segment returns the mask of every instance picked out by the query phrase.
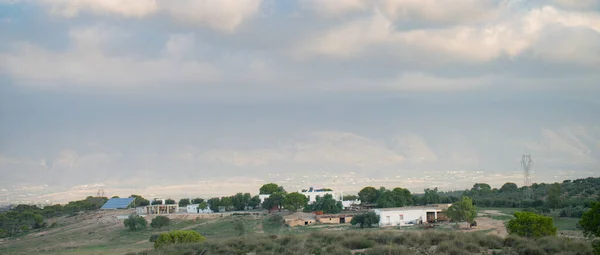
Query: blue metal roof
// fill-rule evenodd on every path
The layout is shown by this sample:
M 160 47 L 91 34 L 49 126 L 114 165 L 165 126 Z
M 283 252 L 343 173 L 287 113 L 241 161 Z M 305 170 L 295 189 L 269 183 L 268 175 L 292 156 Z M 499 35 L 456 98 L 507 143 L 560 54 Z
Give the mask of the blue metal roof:
M 108 200 L 100 209 L 122 209 L 126 208 L 133 202 L 135 198 L 112 198 Z

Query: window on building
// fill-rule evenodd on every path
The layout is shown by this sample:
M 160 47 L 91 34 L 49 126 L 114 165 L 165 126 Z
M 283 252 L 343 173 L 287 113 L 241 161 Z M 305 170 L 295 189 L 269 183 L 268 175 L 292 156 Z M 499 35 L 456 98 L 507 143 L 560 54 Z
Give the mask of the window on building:
M 400 214 L 399 217 L 400 220 L 403 220 L 403 214 Z

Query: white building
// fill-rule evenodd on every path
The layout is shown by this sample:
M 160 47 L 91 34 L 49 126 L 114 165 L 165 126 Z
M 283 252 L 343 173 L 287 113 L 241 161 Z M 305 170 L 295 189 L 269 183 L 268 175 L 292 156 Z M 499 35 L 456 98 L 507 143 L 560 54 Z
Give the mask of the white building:
M 328 194 L 332 195 L 333 198 L 337 201 L 341 200 L 340 199 L 332 190 L 328 189 L 315 189 L 311 187 L 308 189 L 299 190 L 298 193 L 305 195 L 308 199 L 308 204 L 312 203 L 316 201 L 316 197 L 318 196 L 322 197 Z
M 213 213 L 213 211 L 207 206 L 204 210 L 200 208 L 199 209 L 199 204 L 189 204 L 191 205 L 187 205 L 186 210 L 187 213 L 198 213 L 202 214 L 209 213 Z
M 270 194 L 259 194 L 260 203 L 262 204 L 266 199 L 270 197 Z
M 399 226 L 417 224 L 422 223 L 433 222 L 438 219 L 445 220 L 446 216 L 441 212 L 450 206 L 450 204 L 444 204 L 442 205 L 414 206 L 409 207 L 389 208 L 382 208 L 374 209 L 375 213 L 380 216 L 379 226 Z

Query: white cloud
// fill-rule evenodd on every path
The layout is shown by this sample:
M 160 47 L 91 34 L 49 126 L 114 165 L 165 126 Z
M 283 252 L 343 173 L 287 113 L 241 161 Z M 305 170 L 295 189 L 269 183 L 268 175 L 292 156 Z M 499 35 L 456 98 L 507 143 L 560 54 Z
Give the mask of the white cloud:
M 383 15 L 379 11 L 375 11 L 372 17 L 365 19 L 354 20 L 343 25 L 332 29 L 307 41 L 302 42 L 294 51 L 293 55 L 302 57 L 307 54 L 325 55 L 335 57 L 349 58 L 354 56 L 366 48 L 375 44 L 384 42 L 389 39 L 392 23 Z
M 563 11 L 551 6 L 546 6 L 540 9 L 533 9 L 525 13 L 516 12 L 476 25 L 458 25 L 441 27 L 397 30 L 392 27 L 393 21 L 377 10 L 373 12 L 372 16 L 351 21 L 329 30 L 300 43 L 295 50 L 295 56 L 309 57 L 313 55 L 323 55 L 331 57 L 352 60 L 364 53 L 385 45 L 389 55 L 399 59 L 414 58 L 416 62 L 421 58 L 426 57 L 446 63 L 459 62 L 487 62 L 504 56 L 517 57 L 539 45 L 543 38 L 549 45 L 555 41 L 542 36 L 557 25 L 564 27 L 568 31 L 585 28 L 591 31 L 600 31 L 600 18 L 599 14 L 568 11 Z M 579 33 L 580 41 L 561 40 L 565 44 L 554 52 L 538 50 L 537 54 L 544 54 L 553 59 L 557 58 L 590 64 L 596 64 L 587 51 L 596 45 L 600 45 L 596 35 L 589 32 L 585 34 Z M 453 17 L 439 17 L 440 22 Z
M 301 7 L 312 11 L 320 15 L 327 17 L 332 17 L 341 15 L 355 11 L 363 10 L 368 7 L 368 1 L 364 0 L 330 0 L 326 1 L 316 0 L 298 0 Z
M 203 26 L 227 32 L 232 32 L 241 24 L 255 15 L 258 11 L 261 4 L 262 0 L 180 0 L 176 1 L 166 0 L 83 0 L 42 0 L 41 3 L 49 7 L 52 14 L 70 18 L 80 15 L 83 12 L 89 12 L 95 14 L 115 14 L 127 17 L 143 18 L 158 13 L 165 12 L 173 19 L 186 23 Z
M 50 6 L 51 13 L 70 18 L 78 15 L 82 12 L 90 12 L 98 14 L 107 13 L 113 13 L 128 17 L 132 17 L 141 18 L 156 12 L 158 9 L 158 5 L 156 0 L 136 0 L 132 1 L 128 0 L 41 0 L 39 2 Z
M 501 10 L 499 8 L 498 1 L 492 0 L 383 0 L 379 6 L 384 13 L 388 15 L 391 19 L 399 21 L 410 21 L 423 22 L 447 26 L 457 24 L 469 24 L 477 22 L 493 20 L 499 15 Z
M 600 2 L 596 0 L 552 0 L 561 7 L 577 9 L 582 9 L 582 10 L 594 8 L 600 6 Z
M 139 58 L 115 55 L 110 54 L 104 50 L 107 44 L 113 40 L 115 34 L 121 34 L 121 31 L 108 31 L 105 27 L 97 26 L 72 30 L 70 34 L 73 44 L 72 48 L 64 52 L 57 52 L 44 49 L 28 43 L 17 43 L 11 52 L 0 55 L 0 67 L 5 70 L 16 80 L 22 84 L 31 86 L 54 87 L 69 84 L 80 86 L 124 87 L 137 86 L 154 86 L 152 85 L 203 83 L 219 79 L 219 72 L 212 64 L 194 59 L 181 58 L 195 43 L 189 34 L 183 35 L 172 35 L 166 43 L 163 53 L 159 58 Z
M 161 2 L 161 7 L 165 9 L 175 19 L 187 23 L 197 25 L 206 26 L 228 32 L 232 32 L 241 24 L 255 15 L 258 11 L 261 4 L 262 0 L 182 0 L 178 1 L 165 1 Z

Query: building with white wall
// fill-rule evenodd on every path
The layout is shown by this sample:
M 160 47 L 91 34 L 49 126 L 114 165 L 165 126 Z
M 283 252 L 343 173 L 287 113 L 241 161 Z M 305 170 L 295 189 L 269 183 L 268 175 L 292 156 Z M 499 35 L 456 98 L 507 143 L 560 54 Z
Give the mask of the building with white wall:
M 266 199 L 270 197 L 270 194 L 259 194 L 260 203 L 262 204 Z
M 434 222 L 437 220 L 445 220 L 446 218 L 442 211 L 450 206 L 450 204 L 442 204 L 440 205 L 416 206 L 393 208 L 380 208 L 372 210 L 380 217 L 379 225 L 383 227 L 388 226 L 400 226 Z
M 305 195 L 308 199 L 308 204 L 312 203 L 316 201 L 316 197 L 318 196 L 322 197 L 328 194 L 332 195 L 335 200 L 339 202 L 340 199 L 332 190 L 323 188 L 321 189 L 315 189 L 312 187 L 308 188 L 310 189 L 303 189 L 298 191 L 298 193 Z
M 213 212 L 208 205 L 207 208 L 203 209 L 202 210 L 199 206 L 199 204 L 189 204 L 191 205 L 187 205 L 186 210 L 187 213 L 201 213 L 199 214 L 213 213 Z

